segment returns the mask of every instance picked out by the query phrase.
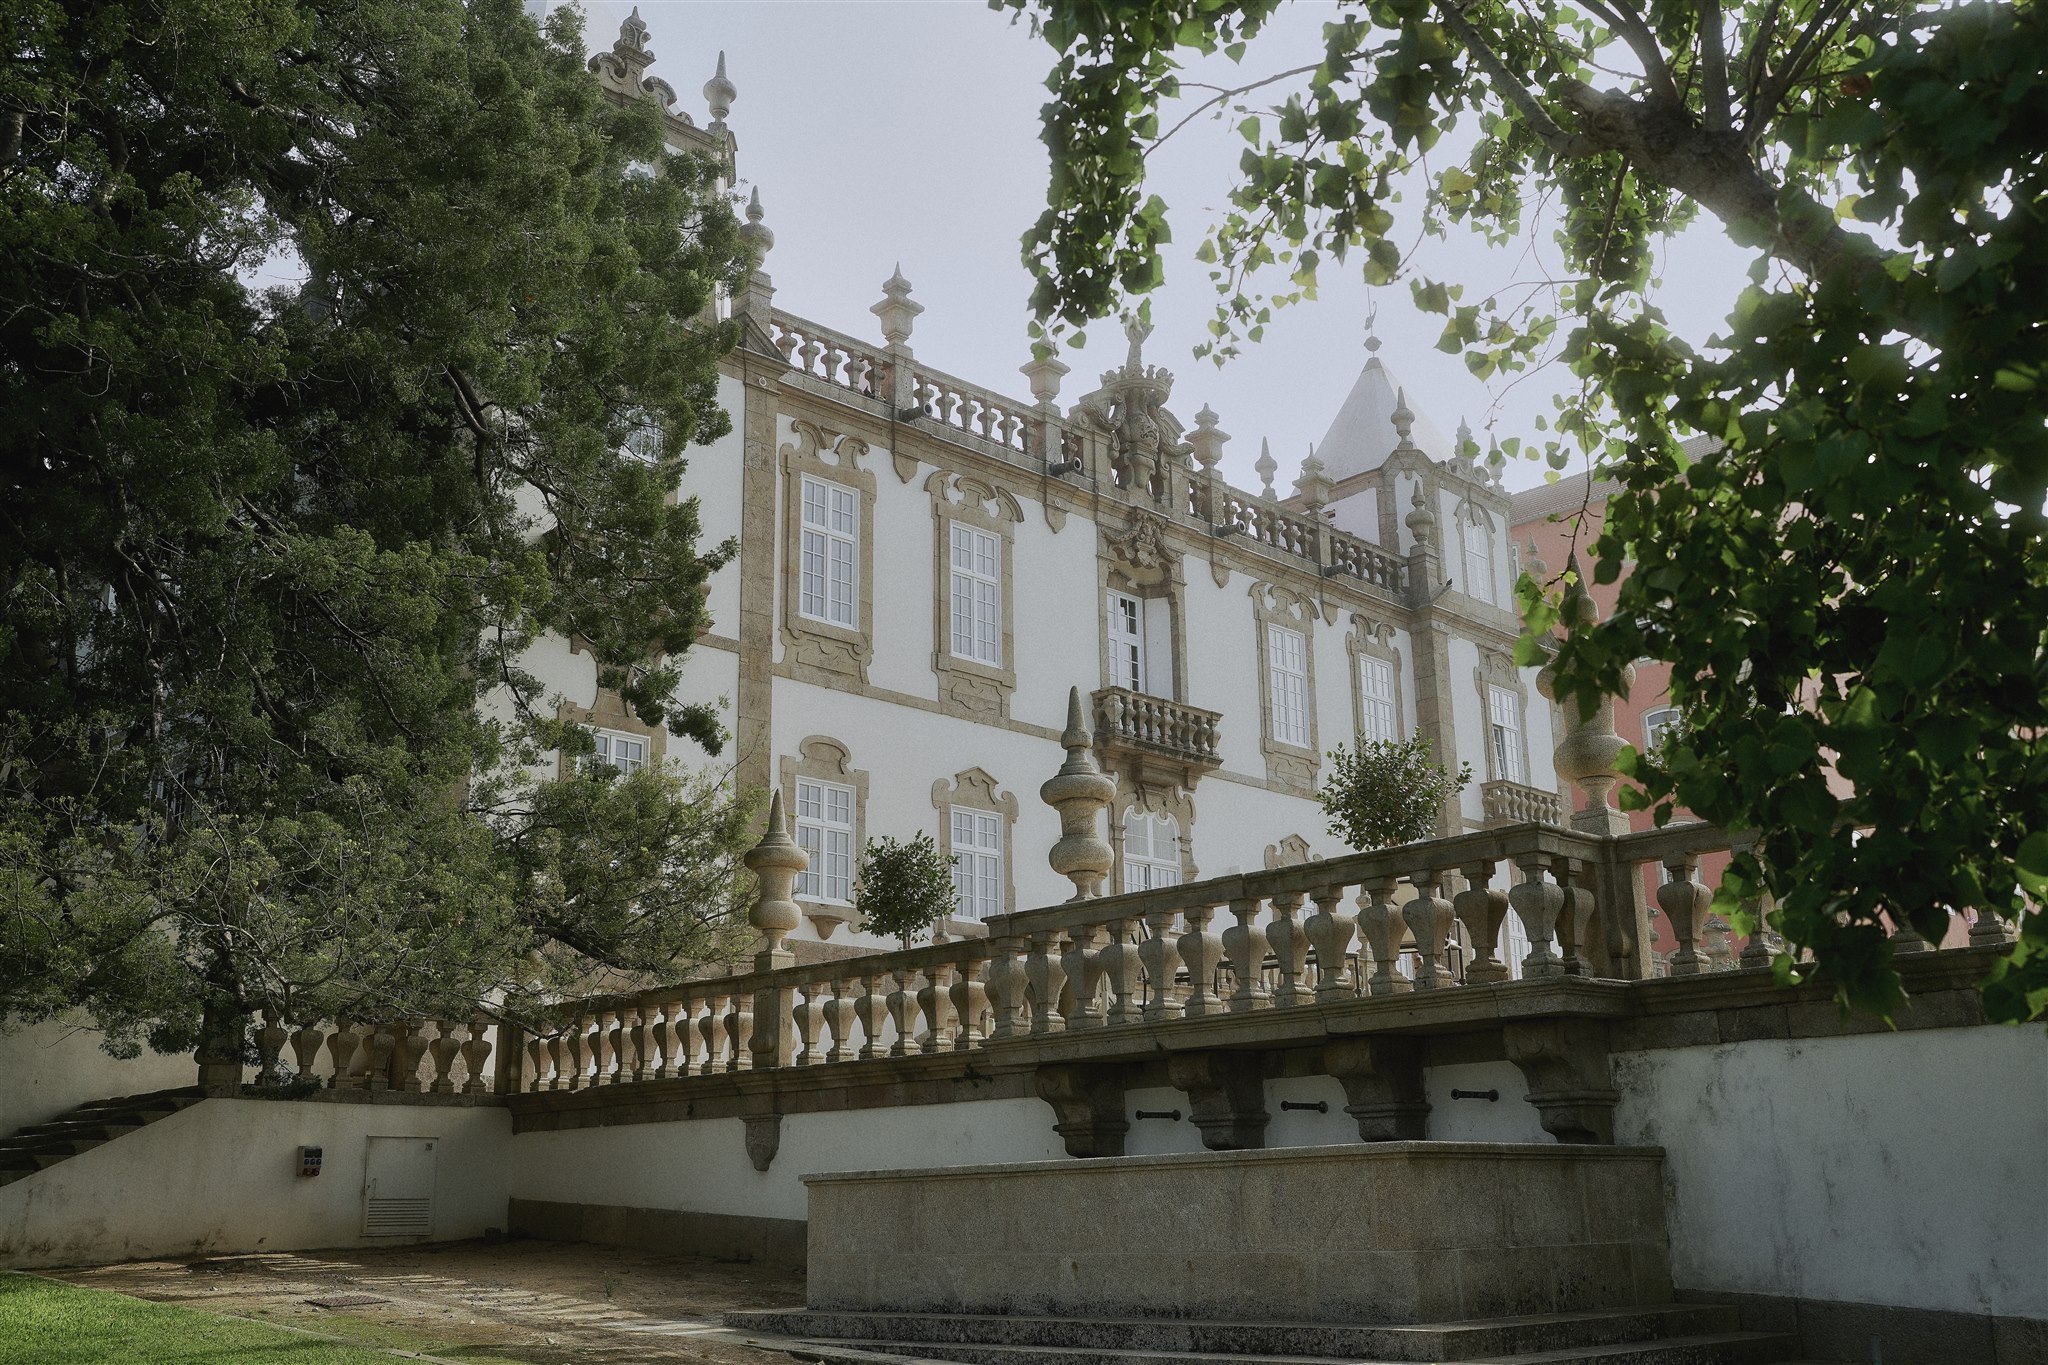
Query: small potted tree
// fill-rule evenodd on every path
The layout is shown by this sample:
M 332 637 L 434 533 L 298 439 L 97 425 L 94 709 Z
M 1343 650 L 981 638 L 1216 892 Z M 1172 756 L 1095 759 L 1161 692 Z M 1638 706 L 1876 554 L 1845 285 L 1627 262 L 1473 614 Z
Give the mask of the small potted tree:
M 908 842 L 885 836 L 867 841 L 855 877 L 854 905 L 869 932 L 898 938 L 905 946 L 950 914 L 957 900 L 951 870 L 956 859 L 940 854 L 932 837 L 921 831 Z
M 1361 852 L 1422 840 L 1435 834 L 1443 804 L 1472 781 L 1470 765 L 1461 765 L 1455 778 L 1434 760 L 1432 743 L 1419 733 L 1406 740 L 1369 740 L 1360 734 L 1350 750 L 1341 744 L 1329 753 L 1330 775 L 1316 794 L 1328 818 L 1330 832 Z

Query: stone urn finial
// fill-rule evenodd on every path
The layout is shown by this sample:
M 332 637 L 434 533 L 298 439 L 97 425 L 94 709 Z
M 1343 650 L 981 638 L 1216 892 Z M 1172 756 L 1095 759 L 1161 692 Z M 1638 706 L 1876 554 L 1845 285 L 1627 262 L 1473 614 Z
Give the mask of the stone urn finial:
M 1425 485 L 1418 482 L 1411 503 L 1411 509 L 1403 520 L 1418 545 L 1434 544 L 1437 517 L 1430 509 L 1425 494 Z
M 726 54 L 721 50 L 718 55 L 715 74 L 704 86 L 702 92 L 713 120 L 711 127 L 715 130 L 722 129 L 733 102 L 737 97 L 736 87 L 726 74 Z
M 870 308 L 880 321 L 885 342 L 892 348 L 904 346 L 910 339 L 915 318 L 924 311 L 924 306 L 910 299 L 912 285 L 903 277 L 899 262 L 894 268 L 892 275 L 882 286 L 885 298 Z
M 1102 774 L 1092 752 L 1093 741 L 1078 686 L 1070 689 L 1067 724 L 1060 741 L 1068 756 L 1056 775 L 1041 786 L 1041 798 L 1059 813 L 1063 833 L 1048 854 L 1053 871 L 1073 881 L 1077 890 L 1071 902 L 1098 897 L 1112 865 L 1112 849 L 1097 833 L 1097 818 L 1115 796 L 1115 782 Z
M 1591 834 L 1620 834 L 1629 831 L 1628 817 L 1610 804 L 1610 796 L 1621 777 L 1613 764 L 1626 743 L 1614 729 L 1614 695 L 1601 695 L 1589 716 L 1584 710 L 1582 698 L 1576 695 L 1561 702 L 1565 734 L 1553 752 L 1558 774 L 1575 782 L 1584 794 L 1585 806 L 1572 814 L 1572 828 Z M 1599 611 L 1584 583 L 1574 553 L 1568 559 L 1565 572 L 1568 580 L 1558 614 L 1565 634 L 1597 624 Z M 1557 702 L 1555 662 L 1545 666 L 1538 675 L 1538 687 L 1545 697 Z M 1624 665 L 1618 683 L 1624 695 L 1634 683 L 1634 665 Z
M 1390 415 L 1390 419 L 1397 433 L 1397 444 L 1396 449 L 1409 450 L 1415 449 L 1412 442 L 1412 426 L 1414 419 L 1414 414 L 1407 404 L 1405 398 L 1405 388 L 1397 388 L 1396 404 Z
M 1048 349 L 1044 355 L 1035 355 L 1031 361 L 1019 368 L 1029 381 L 1034 399 L 1041 408 L 1051 408 L 1059 396 L 1062 378 L 1070 372 L 1070 368 Z
M 740 237 L 755 249 L 759 258 L 764 261 L 774 244 L 774 233 L 764 224 L 765 212 L 761 204 L 759 189 L 757 185 L 752 191 L 746 211 L 747 222 L 738 229 Z
M 1255 464 L 1255 469 L 1262 482 L 1262 496 L 1270 501 L 1274 496 L 1274 477 L 1278 470 L 1278 465 L 1271 454 L 1269 440 L 1262 438 L 1261 453 Z
M 1303 460 L 1300 473 L 1294 484 L 1295 491 L 1311 511 L 1319 511 L 1329 504 L 1333 490 L 1333 483 L 1327 476 L 1325 464 L 1316 456 L 1312 443 L 1308 454 Z
M 1195 418 L 1196 429 L 1188 438 L 1195 459 L 1205 474 L 1213 474 L 1221 460 L 1223 446 L 1232 438 L 1220 429 L 1218 415 L 1205 403 Z
M 781 794 L 778 789 L 771 798 L 766 830 L 757 845 L 743 855 L 744 864 L 758 877 L 757 899 L 749 914 L 750 925 L 764 936 L 767 941 L 760 960 L 782 953 L 784 939 L 799 923 L 799 908 L 791 897 L 796 877 L 808 868 L 808 857 L 787 831 Z

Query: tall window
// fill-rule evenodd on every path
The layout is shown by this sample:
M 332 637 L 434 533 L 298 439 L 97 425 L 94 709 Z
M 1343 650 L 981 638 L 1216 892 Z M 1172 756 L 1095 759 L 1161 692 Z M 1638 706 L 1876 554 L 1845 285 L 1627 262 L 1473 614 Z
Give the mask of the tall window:
M 853 867 L 854 820 L 854 792 L 852 787 L 801 779 L 796 782 L 796 839 L 809 858 L 809 868 L 798 876 L 797 894 L 810 899 L 840 903 L 850 902 Z
M 1301 632 L 1269 624 L 1266 631 L 1272 716 L 1272 738 L 1278 742 L 1304 748 L 1310 744 L 1307 703 L 1308 698 L 1305 641 Z
M 1492 529 L 1490 523 L 1483 519 L 1484 514 L 1473 514 L 1462 520 L 1466 586 L 1466 594 L 1475 600 L 1492 604 L 1494 600 L 1494 568 L 1492 556 Z M 1474 515 L 1482 519 L 1473 520 Z
M 801 482 L 802 520 L 800 562 L 800 615 L 852 629 L 859 629 L 857 601 L 858 496 L 853 489 L 805 475 Z
M 593 727 L 592 732 L 595 747 L 592 753 L 583 761 L 584 765 L 595 764 L 605 765 L 615 768 L 622 774 L 629 774 L 646 766 L 648 758 L 648 740 L 644 737 Z
M 999 540 L 993 535 L 955 522 L 951 527 L 951 651 L 954 656 L 996 667 L 1002 666 L 1001 619 L 1001 561 Z
M 1496 779 L 1519 783 L 1526 783 L 1521 717 L 1521 698 L 1513 689 L 1496 684 L 1488 684 L 1490 729 Z
M 1108 593 L 1108 640 L 1111 663 L 1111 685 L 1139 692 L 1147 690 L 1146 653 L 1142 604 L 1136 596 L 1114 591 Z
M 1003 912 L 1002 835 L 1001 817 L 995 813 L 956 805 L 950 809 L 951 831 L 950 851 L 956 858 L 953 873 L 960 918 L 980 921 Z
M 1394 666 L 1390 661 L 1362 654 L 1359 658 L 1361 694 L 1361 729 L 1367 739 L 1378 741 L 1398 740 Z
M 1677 722 L 1679 714 L 1675 708 L 1661 708 L 1645 714 L 1644 721 L 1645 752 L 1654 752 L 1662 743 L 1666 733 Z
M 1169 814 L 1150 815 L 1133 812 L 1126 817 L 1123 840 L 1124 862 L 1124 891 L 1136 891 L 1179 885 L 1183 877 L 1178 822 Z

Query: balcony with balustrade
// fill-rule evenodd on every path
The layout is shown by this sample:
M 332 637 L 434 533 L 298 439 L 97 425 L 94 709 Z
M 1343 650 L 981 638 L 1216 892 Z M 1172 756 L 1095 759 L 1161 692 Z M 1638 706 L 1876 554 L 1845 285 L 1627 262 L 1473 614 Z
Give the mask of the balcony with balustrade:
M 1201 775 L 1220 766 L 1220 714 L 1167 698 L 1120 687 L 1108 687 L 1092 693 L 1095 752 L 1104 767 L 1140 785 L 1176 786 L 1191 791 Z
M 1568 823 L 1564 800 L 1558 793 L 1511 781 L 1498 780 L 1482 783 L 1481 792 L 1484 821 L 1488 828 L 1528 823 L 1562 826 Z

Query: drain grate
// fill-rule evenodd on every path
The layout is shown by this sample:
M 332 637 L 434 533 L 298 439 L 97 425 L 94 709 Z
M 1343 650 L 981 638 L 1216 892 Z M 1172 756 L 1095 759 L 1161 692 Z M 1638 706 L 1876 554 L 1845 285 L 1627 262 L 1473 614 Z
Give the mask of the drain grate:
M 304 1301 L 314 1306 L 329 1309 L 359 1307 L 391 1302 L 388 1298 L 368 1293 L 350 1292 L 309 1298 Z

